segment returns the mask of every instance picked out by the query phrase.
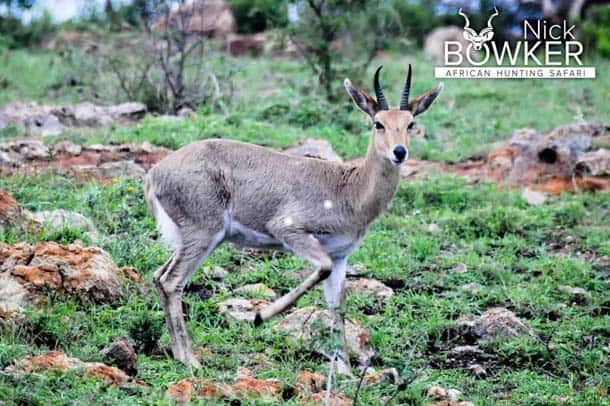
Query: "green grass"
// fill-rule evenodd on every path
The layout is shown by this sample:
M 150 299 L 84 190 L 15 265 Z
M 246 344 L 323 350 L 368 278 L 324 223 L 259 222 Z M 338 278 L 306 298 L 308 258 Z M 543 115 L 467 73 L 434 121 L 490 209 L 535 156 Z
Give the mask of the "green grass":
M 396 397 L 396 404 L 426 404 L 425 391 L 432 384 L 459 389 L 475 404 L 557 405 L 559 396 L 568 396 L 572 405 L 610 404 L 606 395 L 610 381 L 610 315 L 608 272 L 595 259 L 610 254 L 610 194 L 556 196 L 540 207 L 529 206 L 516 191 L 496 189 L 493 185 L 468 186 L 459 179 L 440 177 L 428 181 L 401 184 L 390 208 L 374 225 L 349 262 L 363 264 L 368 275 L 398 286 L 395 294 L 381 311 L 367 298 L 351 296 L 348 300 L 348 317 L 360 321 L 372 333 L 372 347 L 379 353 L 375 369 L 395 367 L 405 378 L 419 371 L 417 379 Z M 185 297 L 188 325 L 195 347 L 207 347 L 214 356 L 203 358 L 203 369 L 194 372 L 171 359 L 162 314 L 156 295 L 135 285 L 126 286 L 126 298 L 106 306 L 49 294 L 49 306 L 29 312 L 23 326 L 0 326 L 0 367 L 26 355 L 57 349 L 87 361 L 100 361 L 99 351 L 118 336 L 131 336 L 138 349 L 139 377 L 149 388 L 118 388 L 70 374 L 46 373 L 17 378 L 0 374 L 0 399 L 8 404 L 163 404 L 166 387 L 192 374 L 218 382 L 231 381 L 238 366 L 253 367 L 258 378 L 279 378 L 286 386 L 293 383 L 299 370 L 326 371 L 327 362 L 308 347 L 292 343 L 272 329 L 277 319 L 259 328 L 227 320 L 218 313 L 216 304 L 228 296 L 217 283 L 199 276 L 195 277 Z M 174 149 L 198 139 L 214 137 L 232 138 L 281 148 L 308 137 L 326 138 L 344 158 L 362 156 L 368 141 L 368 127 L 361 113 L 356 112 L 346 97 L 333 105 L 318 97 L 313 78 L 297 63 L 285 60 L 245 60 L 237 61 L 243 68 L 237 79 L 236 101 L 226 114 L 200 110 L 197 119 L 176 123 L 152 117 L 136 126 L 100 132 L 68 134 L 44 140 L 51 144 L 66 138 L 85 143 L 147 141 Z M 543 130 L 574 121 L 576 115 L 595 122 L 607 119 L 610 108 L 604 98 L 610 79 L 601 75 L 593 81 L 448 81 L 440 99 L 419 121 L 426 126 L 430 139 L 413 147 L 415 158 L 458 160 L 486 151 L 492 142 L 504 139 L 515 128 L 528 126 Z M 158 242 L 154 223 L 145 206 L 141 182 L 122 180 L 106 185 L 83 183 L 61 177 L 47 175 L 31 177 L 18 176 L 0 179 L 0 185 L 31 211 L 59 208 L 78 211 L 93 220 L 102 237 L 98 245 L 108 251 L 119 266 L 127 265 L 139 268 L 151 290 L 152 274 L 170 255 Z M 468 340 L 460 335 L 459 318 L 498 305 L 512 310 L 540 337 L 486 343 L 483 349 L 493 356 L 486 378 L 475 378 L 460 367 L 446 366 L 446 351 Z M 264 259 L 245 256 L 229 246 L 222 246 L 203 266 L 219 265 L 233 271 L 224 283 L 230 288 L 261 281 L 282 294 L 299 282 L 292 274 L 308 265 L 294 256 L 274 255 Z M 0 68 L 0 75 L 10 78 L 11 90 L 0 95 L 2 103 L 17 98 L 47 100 L 46 84 L 69 73 L 69 67 L 53 68 L 47 76 L 39 64 L 59 57 L 15 51 Z M 397 99 L 407 59 L 386 60 L 383 81 L 391 101 Z M 38 236 L 2 235 L 5 242 L 52 240 L 68 243 L 87 237 L 72 229 Z M 431 64 L 415 54 L 414 88 L 417 94 L 433 85 Z M 361 388 L 361 404 L 379 404 L 381 398 L 392 394 L 396 387 L 388 383 Z M 584 287 L 592 296 L 587 303 L 574 303 L 557 288 L 561 285 Z M 299 306 L 325 306 L 320 288 L 300 299 Z M 460 287 L 470 282 L 480 285 L 479 293 L 470 293 Z M 355 385 L 339 383 L 339 389 L 353 397 Z M 609 61 L 598 61 L 599 73 L 610 68 Z M 204 289 L 213 293 L 206 301 L 197 297 Z M 439 224 L 439 233 L 427 232 L 430 223 Z M 460 264 L 466 265 L 466 274 L 453 271 Z M 61 95 L 61 101 L 69 101 L 78 95 Z M 268 362 L 259 362 L 261 352 Z

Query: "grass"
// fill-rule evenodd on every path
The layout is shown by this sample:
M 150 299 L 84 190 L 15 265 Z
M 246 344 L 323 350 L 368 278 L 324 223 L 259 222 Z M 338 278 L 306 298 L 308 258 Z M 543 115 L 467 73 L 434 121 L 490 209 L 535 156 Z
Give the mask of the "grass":
M 349 296 L 347 317 L 360 321 L 372 333 L 372 346 L 379 354 L 374 366 L 378 369 L 395 367 L 405 379 L 419 371 L 416 380 L 397 396 L 396 404 L 426 404 L 425 390 L 432 384 L 459 389 L 476 405 L 499 404 L 552 405 L 565 395 L 573 405 L 610 404 L 607 394 L 610 383 L 610 312 L 608 272 L 595 260 L 610 253 L 610 194 L 561 195 L 536 208 L 528 205 L 518 192 L 484 184 L 469 186 L 459 179 L 440 177 L 428 181 L 401 184 L 389 211 L 375 222 L 359 250 L 349 259 L 351 264 L 363 264 L 368 276 L 396 285 L 396 293 L 382 310 L 368 298 Z M 219 382 L 231 381 L 238 366 L 254 367 L 258 378 L 279 378 L 286 386 L 293 383 L 299 370 L 326 371 L 327 362 L 306 346 L 292 343 L 272 329 L 277 320 L 258 328 L 227 320 L 218 313 L 216 304 L 229 296 L 216 281 L 207 280 L 199 274 L 194 278 L 185 297 L 188 326 L 195 346 L 208 348 L 213 355 L 202 358 L 202 370 L 192 371 L 171 359 L 161 310 L 156 296 L 134 285 L 126 287 L 125 299 L 104 306 L 50 294 L 48 307 L 29 311 L 25 325 L 1 327 L 0 366 L 27 355 L 57 349 L 87 361 L 101 361 L 99 351 L 118 336 L 131 336 L 138 349 L 139 377 L 149 388 L 117 388 L 70 374 L 45 373 L 16 378 L 0 374 L 0 399 L 7 404 L 163 404 L 166 387 L 192 374 Z M 177 123 L 158 118 L 148 118 L 136 126 L 100 132 L 68 134 L 44 140 L 51 144 L 67 138 L 85 143 L 147 141 L 174 149 L 197 139 L 216 137 L 237 139 L 282 148 L 307 137 L 327 138 L 342 157 L 362 156 L 368 141 L 368 124 L 345 98 L 331 105 L 317 95 L 314 79 L 297 63 L 285 60 L 243 60 L 237 81 L 238 95 L 227 113 L 200 111 L 196 119 Z M 486 151 L 493 142 L 506 138 L 514 128 L 526 126 L 546 130 L 582 117 L 593 122 L 608 119 L 610 108 L 604 99 L 609 78 L 601 76 L 593 81 L 448 81 L 439 101 L 420 119 L 431 138 L 414 146 L 412 153 L 416 158 L 459 160 Z M 157 231 L 144 203 L 141 181 L 120 179 L 108 185 L 81 183 L 60 176 L 44 176 L 0 178 L 0 185 L 31 211 L 64 208 L 77 211 L 93 220 L 102 237 L 98 244 L 109 252 L 118 265 L 138 267 L 149 285 L 154 271 L 170 254 L 157 241 Z M 460 330 L 458 319 L 498 305 L 514 311 L 540 337 L 486 343 L 483 349 L 493 357 L 486 365 L 488 377 L 476 378 L 460 367 L 447 364 L 447 351 L 457 345 L 470 343 Z M 230 290 L 246 283 L 262 282 L 282 294 L 298 283 L 293 273 L 308 265 L 293 256 L 248 257 L 229 246 L 220 247 L 203 266 L 219 265 L 233 271 L 224 282 Z M 9 77 L 10 89 L 0 97 L 3 102 L 18 98 L 48 100 L 45 85 L 70 73 L 69 66 L 55 64 L 47 76 L 39 63 L 60 57 L 16 51 L 0 67 L 0 76 Z M 407 60 L 397 57 L 385 63 L 383 82 L 392 101 L 397 98 Z M 73 229 L 37 236 L 2 235 L 4 242 L 51 240 L 67 243 L 88 238 Z M 431 65 L 418 54 L 407 61 L 415 61 L 414 84 L 416 94 L 434 85 Z M 396 387 L 387 383 L 361 388 L 360 404 L 379 404 L 382 397 L 391 395 Z M 591 300 L 577 303 L 557 288 L 561 285 L 579 286 L 591 293 Z M 299 306 L 325 306 L 320 288 L 300 299 Z M 341 383 L 338 388 L 353 397 L 355 386 Z M 468 283 L 479 284 L 478 293 L 461 288 Z M 610 68 L 610 61 L 596 63 L 599 72 Z M 63 94 L 58 101 L 71 101 L 79 95 Z M 427 231 L 431 222 L 440 226 L 437 234 Z M 212 295 L 204 301 L 199 297 L 211 291 Z M 463 263 L 466 273 L 454 271 Z

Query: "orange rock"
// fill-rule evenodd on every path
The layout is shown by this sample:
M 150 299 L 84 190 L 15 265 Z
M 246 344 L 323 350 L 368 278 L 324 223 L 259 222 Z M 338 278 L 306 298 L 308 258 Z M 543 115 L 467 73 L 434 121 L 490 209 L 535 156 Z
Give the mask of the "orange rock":
M 236 382 L 230 387 L 236 397 L 245 398 L 274 397 L 281 394 L 282 389 L 280 384 L 274 380 L 261 380 L 253 378 L 251 371 L 241 367 L 238 372 L 238 377 Z
M 84 377 L 91 377 L 102 380 L 110 384 L 118 386 L 122 386 L 134 380 L 123 371 L 117 368 L 100 363 L 92 362 L 84 362 L 76 358 L 70 357 L 63 353 L 58 351 L 51 351 L 44 354 L 29 356 L 17 361 L 14 365 L 6 367 L 4 373 L 19 375 L 48 371 L 57 371 L 64 372 L 75 369 L 84 370 Z
M 41 290 L 46 287 L 61 293 L 74 294 L 87 297 L 99 302 L 109 302 L 121 298 L 123 294 L 118 270 L 109 254 L 97 247 L 85 247 L 75 244 L 64 246 L 54 242 L 44 242 L 32 246 L 26 243 L 19 243 L 14 245 L 0 244 L 0 274 L 3 280 L 0 290 L 3 296 L 0 302 L 0 311 L 3 315 L 12 314 L 16 311 L 21 311 L 30 304 L 44 298 L 41 294 Z
M 30 356 L 18 361 L 12 366 L 7 367 L 4 371 L 9 373 L 26 374 L 37 372 L 53 370 L 62 371 L 66 371 L 73 368 L 82 366 L 83 364 L 79 359 L 69 357 L 63 353 L 58 351 L 51 351 L 45 354 Z
M 236 398 L 243 399 L 270 398 L 276 398 L 281 394 L 282 390 L 281 386 L 276 380 L 261 380 L 254 378 L 249 370 L 245 369 L 240 369 L 235 383 L 231 384 L 217 383 L 213 383 L 205 379 L 199 378 L 186 378 L 171 386 L 167 389 L 166 394 L 169 398 L 178 402 L 183 403 L 190 401 L 193 396 L 204 399 L 232 399 Z
M 142 276 L 136 268 L 127 266 L 123 266 L 118 270 L 123 274 L 124 278 L 130 281 L 138 283 L 141 283 L 143 280 Z
M 301 371 L 298 376 L 295 385 L 298 394 L 302 395 L 314 393 L 318 392 L 324 389 L 326 384 L 326 377 L 322 374 L 306 371 Z
M 122 386 L 127 383 L 129 378 L 127 374 L 123 371 L 115 367 L 113 367 L 103 364 L 97 364 L 99 365 L 94 365 L 87 368 L 85 373 L 85 377 L 93 377 L 104 381 L 110 384 L 117 386 Z
M 320 405 L 341 406 L 352 406 L 354 402 L 345 395 L 341 393 L 331 393 L 329 398 L 329 402 L 326 404 L 327 391 L 322 391 L 317 393 L 316 393 L 311 396 L 302 402 L 306 405 Z
M 169 387 L 166 392 L 167 397 L 174 400 L 179 403 L 186 403 L 190 401 L 193 395 L 193 388 L 192 381 L 199 378 L 187 378 Z
M 38 266 L 30 266 L 18 265 L 13 268 L 12 275 L 17 276 L 22 278 L 36 288 L 41 289 L 46 287 L 55 290 L 62 288 L 62 279 L 58 268 L 52 264 L 43 264 Z

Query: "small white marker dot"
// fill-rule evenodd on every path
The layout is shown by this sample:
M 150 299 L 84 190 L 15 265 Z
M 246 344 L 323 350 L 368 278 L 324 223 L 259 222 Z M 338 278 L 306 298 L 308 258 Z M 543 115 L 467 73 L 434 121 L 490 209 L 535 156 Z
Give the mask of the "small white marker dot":
M 293 224 L 293 220 L 291 216 L 289 216 L 285 218 L 285 225 L 290 226 Z
M 331 200 L 325 200 L 323 204 L 325 209 L 331 209 L 333 206 L 333 204 Z

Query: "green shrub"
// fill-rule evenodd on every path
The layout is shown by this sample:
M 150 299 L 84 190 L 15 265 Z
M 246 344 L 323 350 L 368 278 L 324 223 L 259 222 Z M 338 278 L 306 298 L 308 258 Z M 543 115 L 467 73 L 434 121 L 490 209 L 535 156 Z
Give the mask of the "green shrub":
M 0 48 L 4 47 L 12 49 L 28 47 L 34 46 L 40 43 L 44 37 L 55 31 L 56 27 L 53 23 L 49 14 L 45 13 L 41 18 L 28 24 L 24 24 L 20 18 L 12 15 L 0 15 Z
M 586 22 L 582 26 L 582 39 L 589 52 L 593 51 L 605 57 L 610 57 L 610 8 L 606 5 L 601 5 L 597 6 L 593 6 L 588 10 Z
M 286 26 L 287 20 L 287 3 L 283 1 L 267 0 L 229 0 L 230 4 L 233 10 L 239 33 L 254 33 L 263 31 L 270 28 Z

